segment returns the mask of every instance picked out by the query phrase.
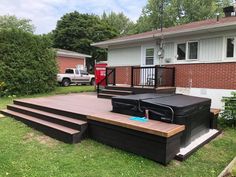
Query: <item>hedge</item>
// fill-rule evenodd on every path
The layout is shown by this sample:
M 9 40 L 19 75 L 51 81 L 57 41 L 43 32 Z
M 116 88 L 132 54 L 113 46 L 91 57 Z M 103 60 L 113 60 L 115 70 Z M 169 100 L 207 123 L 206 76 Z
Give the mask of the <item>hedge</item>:
M 39 93 L 48 92 L 54 89 L 56 85 L 57 64 L 55 58 L 55 53 L 53 49 L 51 49 L 51 43 L 49 39 L 45 36 L 35 35 L 30 33 L 15 29 L 9 30 L 0 30 L 0 96 L 13 95 L 22 95 Z

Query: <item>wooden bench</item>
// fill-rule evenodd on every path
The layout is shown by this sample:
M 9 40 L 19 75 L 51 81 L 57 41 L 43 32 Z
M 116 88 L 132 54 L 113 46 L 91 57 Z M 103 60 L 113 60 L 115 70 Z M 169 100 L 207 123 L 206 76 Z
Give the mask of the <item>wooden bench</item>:
M 180 150 L 180 139 L 185 127 L 182 125 L 171 124 L 158 121 L 150 120 L 147 122 L 141 122 L 130 120 L 130 116 L 109 112 L 104 113 L 99 113 L 92 115 L 88 115 L 87 117 L 89 125 L 88 131 L 89 137 L 105 144 L 130 152 L 137 154 L 156 161 L 165 165 L 169 163 L 175 156 Z

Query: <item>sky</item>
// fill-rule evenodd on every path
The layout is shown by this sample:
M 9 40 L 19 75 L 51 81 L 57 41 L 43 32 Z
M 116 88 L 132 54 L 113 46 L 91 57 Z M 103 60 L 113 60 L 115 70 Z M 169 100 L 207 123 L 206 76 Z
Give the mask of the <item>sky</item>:
M 141 14 L 142 8 L 146 4 L 147 0 L 0 0 L 0 15 L 15 15 L 20 18 L 24 18 L 31 19 L 33 24 L 36 28 L 35 34 L 40 34 L 47 33 L 55 29 L 57 20 L 58 20 L 66 13 L 72 12 L 76 10 L 82 13 L 91 13 L 101 15 L 104 11 L 108 13 L 112 11 L 117 12 L 122 12 L 132 20 L 135 21 L 139 18 L 140 14 Z

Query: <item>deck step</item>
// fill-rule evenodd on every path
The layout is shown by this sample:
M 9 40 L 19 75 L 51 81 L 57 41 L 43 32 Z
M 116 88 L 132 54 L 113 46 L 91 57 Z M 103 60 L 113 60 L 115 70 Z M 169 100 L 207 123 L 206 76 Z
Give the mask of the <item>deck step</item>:
M 13 117 L 14 118 L 26 124 L 31 127 L 35 128 L 35 129 L 40 131 L 44 133 L 49 136 L 64 142 L 67 143 L 77 143 L 81 141 L 82 135 L 79 130 L 72 129 L 61 125 L 50 122 L 40 119 L 27 115 L 17 112 L 10 110 L 2 110 L 1 113 L 7 116 Z
M 108 89 L 102 89 L 101 93 L 111 94 L 120 95 L 128 95 L 133 94 L 133 92 L 128 90 L 122 90 Z
M 79 130 L 84 132 L 86 130 L 87 126 L 87 122 L 82 120 L 76 119 L 71 118 L 60 115 L 35 109 L 22 106 L 18 105 L 8 105 L 7 108 L 9 110 L 24 114 L 30 116 L 44 120 L 50 122 L 65 126 L 74 129 Z
M 65 110 L 58 109 L 53 107 L 48 107 L 46 106 L 33 103 L 23 100 L 13 100 L 14 105 L 17 105 L 26 107 L 39 110 L 55 114 L 64 116 L 72 118 L 86 121 L 87 119 L 85 115 L 83 115 L 69 111 Z
M 118 96 L 120 95 L 114 94 L 100 93 L 98 94 L 98 98 L 102 98 L 111 99 L 113 97 Z

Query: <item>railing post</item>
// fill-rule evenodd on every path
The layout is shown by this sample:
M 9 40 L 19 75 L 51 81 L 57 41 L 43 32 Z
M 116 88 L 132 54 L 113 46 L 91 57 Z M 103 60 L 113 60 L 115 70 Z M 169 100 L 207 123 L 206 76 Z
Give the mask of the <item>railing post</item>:
M 135 67 L 131 66 L 131 87 L 135 86 L 134 85 L 134 68 Z
M 155 69 L 155 83 L 154 88 L 157 88 L 158 86 L 158 66 L 156 64 Z
M 173 85 L 171 86 L 175 87 L 175 72 L 176 70 L 174 66 L 173 69 L 173 79 L 172 83 Z
M 116 84 L 116 68 L 113 68 L 113 86 L 117 85 Z
M 108 86 L 108 68 L 106 66 L 106 81 L 105 85 Z

